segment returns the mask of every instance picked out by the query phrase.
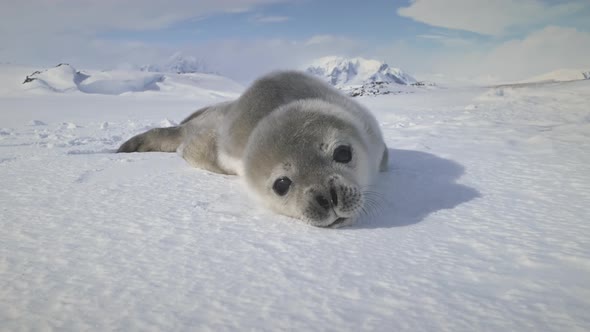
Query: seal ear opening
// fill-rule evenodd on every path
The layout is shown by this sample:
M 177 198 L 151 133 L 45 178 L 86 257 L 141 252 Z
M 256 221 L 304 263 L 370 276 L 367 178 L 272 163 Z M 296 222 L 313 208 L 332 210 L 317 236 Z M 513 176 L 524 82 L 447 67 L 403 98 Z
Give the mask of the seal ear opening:
M 380 173 L 381 172 L 384 172 L 388 170 L 388 160 L 389 158 L 388 153 L 389 155 L 387 147 L 385 147 L 383 153 L 379 168 Z

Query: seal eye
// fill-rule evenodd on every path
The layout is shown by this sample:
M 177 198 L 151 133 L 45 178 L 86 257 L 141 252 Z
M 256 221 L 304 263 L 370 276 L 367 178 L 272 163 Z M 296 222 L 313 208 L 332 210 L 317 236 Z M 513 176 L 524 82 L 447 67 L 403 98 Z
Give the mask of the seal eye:
M 341 163 L 347 163 L 351 161 L 352 159 L 352 154 L 350 146 L 349 146 L 342 145 L 337 147 L 334 151 L 333 156 L 334 161 Z
M 288 177 L 281 177 L 275 181 L 273 185 L 273 189 L 277 195 L 282 196 L 284 196 L 288 191 L 292 182 Z

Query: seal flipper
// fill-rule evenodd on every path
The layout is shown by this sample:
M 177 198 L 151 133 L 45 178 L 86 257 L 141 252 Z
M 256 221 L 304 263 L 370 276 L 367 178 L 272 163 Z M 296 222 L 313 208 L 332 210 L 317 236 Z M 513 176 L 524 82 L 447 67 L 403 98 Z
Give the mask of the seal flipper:
M 213 172 L 222 174 L 235 175 L 236 172 L 224 168 L 219 162 L 219 153 L 217 145 L 217 136 L 215 128 L 207 128 L 205 127 L 195 131 L 184 141 L 179 149 L 180 154 L 188 163 L 194 167 L 204 169 Z
M 204 114 L 210 107 L 211 106 L 207 106 L 196 111 L 182 121 L 181 124 L 182 125 Z
M 380 172 L 384 172 L 388 170 L 388 167 L 389 155 L 387 147 L 385 147 L 384 150 L 380 164 L 379 170 Z
M 182 143 L 182 127 L 176 126 L 177 127 L 159 128 L 155 128 L 141 134 L 135 136 L 128 140 L 119 147 L 116 153 L 143 152 L 159 151 L 162 152 L 175 152 L 180 144 Z

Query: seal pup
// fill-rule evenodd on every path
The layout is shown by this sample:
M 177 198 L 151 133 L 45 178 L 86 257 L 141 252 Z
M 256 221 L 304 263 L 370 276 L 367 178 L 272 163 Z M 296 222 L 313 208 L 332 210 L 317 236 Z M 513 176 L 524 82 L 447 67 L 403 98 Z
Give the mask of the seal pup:
M 133 137 L 121 145 L 117 152 L 145 152 L 150 151 L 177 152 L 192 166 L 218 173 L 238 175 L 244 178 L 247 186 L 263 204 L 278 213 L 300 219 L 314 226 L 323 227 L 337 227 L 352 224 L 363 208 L 365 201 L 365 190 L 371 185 L 379 171 L 385 171 L 388 163 L 388 152 L 377 121 L 367 109 L 319 79 L 298 71 L 282 71 L 271 73 L 258 79 L 236 100 L 217 104 L 199 109 L 174 127 L 152 129 L 142 134 Z

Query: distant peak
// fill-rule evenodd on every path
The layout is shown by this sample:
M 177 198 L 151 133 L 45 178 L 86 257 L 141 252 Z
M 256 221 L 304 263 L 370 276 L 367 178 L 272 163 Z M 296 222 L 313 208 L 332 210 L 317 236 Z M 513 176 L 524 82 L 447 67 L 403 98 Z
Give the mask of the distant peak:
M 211 73 L 211 72 L 203 61 L 194 56 L 186 55 L 180 52 L 176 52 L 165 60 L 161 62 L 144 66 L 140 68 L 141 71 L 169 73 L 183 74 L 192 73 Z
M 381 61 L 359 57 L 348 58 L 337 56 L 327 56 L 315 60 L 305 69 L 307 72 L 322 78 L 334 86 L 342 86 L 359 85 L 378 82 L 401 84 L 402 85 L 409 85 L 417 82 L 414 78 L 400 69 L 391 67 L 386 63 Z

